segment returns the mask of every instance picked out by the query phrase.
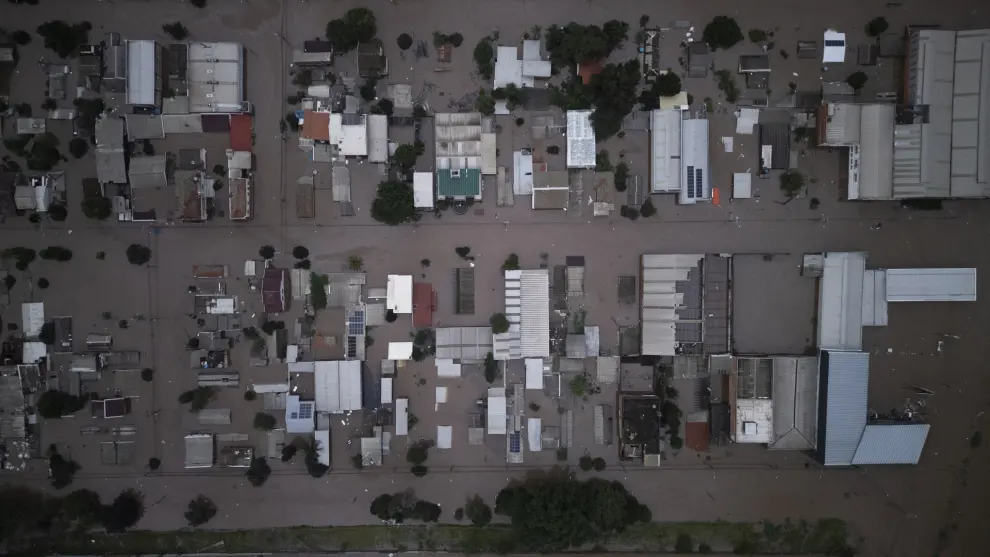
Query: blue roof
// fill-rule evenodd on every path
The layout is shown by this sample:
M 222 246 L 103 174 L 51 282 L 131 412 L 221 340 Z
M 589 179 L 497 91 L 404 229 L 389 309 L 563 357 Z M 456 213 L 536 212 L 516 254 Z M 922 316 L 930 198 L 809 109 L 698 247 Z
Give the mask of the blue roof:
M 872 424 L 866 426 L 852 461 L 852 465 L 918 464 L 930 429 L 930 424 L 920 423 L 894 423 L 892 424 Z
M 818 448 L 819 457 L 826 466 L 848 466 L 852 464 L 867 422 L 867 400 L 869 377 L 869 352 L 822 351 L 820 355 L 819 424 L 818 433 L 819 437 Z

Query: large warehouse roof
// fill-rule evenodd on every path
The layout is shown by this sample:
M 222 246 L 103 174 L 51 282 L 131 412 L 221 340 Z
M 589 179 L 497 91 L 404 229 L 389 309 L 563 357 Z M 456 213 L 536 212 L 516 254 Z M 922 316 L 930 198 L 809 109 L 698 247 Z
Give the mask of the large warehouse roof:
M 655 110 L 651 112 L 651 189 L 652 193 L 669 192 L 679 192 L 681 185 L 681 123 L 682 115 L 680 110 L 672 109 L 670 110 Z
M 642 323 L 642 354 L 675 356 L 680 353 L 682 344 L 700 344 L 702 340 L 702 325 L 698 322 L 702 317 L 702 281 L 701 268 L 704 255 L 669 254 L 665 255 L 642 255 L 642 275 L 641 317 Z
M 852 464 L 854 456 L 863 434 L 867 420 L 867 397 L 869 378 L 869 353 L 823 350 L 820 355 L 819 371 L 820 377 L 820 404 L 819 413 L 821 426 L 818 435 L 818 443 L 817 450 L 823 463 L 827 466 L 843 466 Z
M 316 411 L 335 413 L 358 410 L 362 409 L 362 389 L 361 362 L 357 360 L 316 362 L 314 379 L 316 396 Z
M 509 333 L 519 337 L 520 356 L 524 358 L 533 357 L 548 357 L 550 348 L 549 329 L 549 274 L 547 270 L 505 270 L 506 316 L 510 325 Z
M 234 43 L 209 43 L 193 42 L 188 45 L 187 79 L 190 102 L 190 111 L 194 113 L 223 112 L 243 112 L 244 90 L 244 53 L 241 45 Z
M 862 348 L 862 324 L 866 254 L 861 252 L 843 252 L 825 254 L 823 274 L 819 284 L 818 317 L 818 347 L 824 350 L 844 350 L 857 351 Z

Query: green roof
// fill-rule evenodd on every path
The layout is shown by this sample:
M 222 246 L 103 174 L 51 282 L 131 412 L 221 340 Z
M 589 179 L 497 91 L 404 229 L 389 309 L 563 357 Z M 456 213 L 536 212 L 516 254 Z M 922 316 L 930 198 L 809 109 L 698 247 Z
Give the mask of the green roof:
M 458 170 L 437 170 L 437 194 L 439 198 L 448 197 L 481 197 L 481 173 L 480 169 L 462 169 Z M 456 172 L 460 176 L 453 176 L 451 172 Z

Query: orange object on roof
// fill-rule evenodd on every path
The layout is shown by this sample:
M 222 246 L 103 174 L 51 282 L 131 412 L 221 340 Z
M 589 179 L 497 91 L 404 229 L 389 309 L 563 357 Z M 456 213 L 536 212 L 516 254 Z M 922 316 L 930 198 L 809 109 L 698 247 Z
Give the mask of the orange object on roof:
M 720 193 L 719 188 L 712 188 L 712 203 L 715 205 L 720 205 Z
M 303 126 L 301 136 L 305 138 L 321 141 L 330 141 L 330 112 L 320 112 L 309 110 L 305 110 L 303 117 Z
M 684 445 L 691 450 L 700 451 L 708 451 L 710 442 L 710 428 L 708 422 L 689 422 L 684 425 L 685 431 Z
M 430 283 L 414 283 L 412 300 L 413 302 L 413 327 L 428 327 L 432 326 L 432 317 L 437 305 L 436 298 L 436 294 Z
M 230 117 L 230 148 L 235 151 L 242 151 L 251 152 L 253 149 L 253 141 L 252 118 L 250 114 L 237 114 Z
M 586 85 L 590 83 L 592 76 L 601 73 L 604 67 L 604 59 L 598 59 L 579 64 L 578 65 L 578 75 L 581 79 L 582 83 Z

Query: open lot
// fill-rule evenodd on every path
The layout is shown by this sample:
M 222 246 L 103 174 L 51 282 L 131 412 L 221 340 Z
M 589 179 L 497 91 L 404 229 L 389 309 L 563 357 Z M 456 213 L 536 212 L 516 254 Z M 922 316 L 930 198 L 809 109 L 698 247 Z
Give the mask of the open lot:
M 117 348 L 142 351 L 142 365 L 156 369 L 153 383 L 122 375 L 105 386 L 138 397 L 128 424 L 137 427 L 136 454 L 130 466 L 102 466 L 97 440 L 79 437 L 79 428 L 94 423 L 87 417 L 42 424 L 42 443 L 55 443 L 83 465 L 73 486 L 94 488 L 106 498 L 126 487 L 139 487 L 150 503 L 140 526 L 150 529 L 179 528 L 187 499 L 205 492 L 221 507 L 213 528 L 367 523 L 367 504 L 378 494 L 407 488 L 452 510 L 475 492 L 490 500 L 509 478 L 557 463 L 553 450 L 526 454 L 524 465 L 506 465 L 504 443 L 467 446 L 467 416 L 487 387 L 479 369 L 466 370 L 459 380 L 438 379 L 432 360 L 409 362 L 397 378 L 396 396 L 407 396 L 418 421 L 408 439 L 435 438 L 437 425 L 454 425 L 454 449 L 431 452 L 427 477 L 411 477 L 400 437 L 381 468 L 355 471 L 347 460 L 356 452 L 350 426 L 333 430 L 333 472 L 314 481 L 299 463 L 272 463 L 275 474 L 263 488 L 252 488 L 238 469 L 184 469 L 183 436 L 203 428 L 176 397 L 197 383 L 184 346 L 200 326 L 191 317 L 191 266 L 204 263 L 229 265 L 228 290 L 242 301 L 242 326 L 259 324 L 261 296 L 249 289 L 239 269 L 265 244 L 277 247 L 276 266 L 290 267 L 292 246 L 307 246 L 315 272 L 342 272 L 351 256 L 362 257 L 369 288 L 384 288 L 387 274 L 410 274 L 438 290 L 435 326 L 483 326 L 504 304 L 501 262 L 514 251 L 525 269 L 538 266 L 546 252 L 551 269 L 569 256 L 584 255 L 586 325 L 600 327 L 602 347 L 615 345 L 619 327 L 637 323 L 637 306 L 620 304 L 615 293 L 619 276 L 637 276 L 641 253 L 783 253 L 767 263 L 759 254 L 737 260 L 734 338 L 739 352 L 802 353 L 810 336 L 814 293 L 797 274 L 800 254 L 815 251 L 868 250 L 870 267 L 977 267 L 984 293 L 990 276 L 990 257 L 971 247 L 990 234 L 986 201 L 951 202 L 939 213 L 909 213 L 889 203 L 839 203 L 839 153 L 810 150 L 799 153 L 799 169 L 816 179 L 808 193 L 822 202 L 814 211 L 804 199 L 785 204 L 774 179 L 754 182 L 754 199 L 689 207 L 675 205 L 671 196 L 657 198 L 658 215 L 632 223 L 617 216 L 592 221 L 589 208 L 565 212 L 532 212 L 527 197 L 497 208 L 493 187 L 472 212 L 395 228 L 375 224 L 368 213 L 380 172 L 371 164 L 349 164 L 355 216 L 341 217 L 328 189 L 318 189 L 316 219 L 298 219 L 294 209 L 296 180 L 317 168 L 294 144 L 281 139 L 275 122 L 284 117 L 289 53 L 354 4 L 260 1 L 245 3 L 214 0 L 208 12 L 173 2 L 45 2 L 39 7 L 0 5 L 1 18 L 29 30 L 50 17 L 93 21 L 94 31 L 118 31 L 130 37 L 166 40 L 159 23 L 182 19 L 195 39 L 238 41 L 248 49 L 247 98 L 255 105 L 256 219 L 235 225 L 221 217 L 205 225 L 122 225 L 87 221 L 78 211 L 82 178 L 96 175 L 92 157 L 67 162 L 69 219 L 35 226 L 20 218 L 3 223 L 4 247 L 63 245 L 76 254 L 70 263 L 36 262 L 19 279 L 2 314 L 4 323 L 17 322 L 22 301 L 43 300 L 50 315 L 73 315 L 77 348 L 87 332 L 113 331 Z M 918 468 L 823 470 L 804 455 L 769 453 L 758 447 L 716 447 L 707 456 L 683 450 L 656 469 L 622 465 L 614 447 L 593 444 L 591 407 L 615 402 L 615 385 L 585 400 L 574 398 L 564 385 L 561 406 L 575 410 L 574 443 L 566 463 L 573 466 L 584 450 L 609 462 L 601 477 L 623 481 L 662 520 L 777 520 L 828 516 L 845 519 L 864 544 L 863 555 L 970 555 L 990 541 L 981 513 L 988 485 L 986 448 L 971 452 L 967 438 L 985 425 L 990 380 L 984 372 L 986 347 L 976 328 L 990 319 L 990 305 L 985 300 L 970 304 L 905 304 L 890 308 L 890 327 L 866 330 L 864 344 L 872 351 L 871 403 L 881 410 L 902 405 L 907 384 L 936 390 L 928 449 Z M 854 45 L 866 20 L 883 13 L 893 25 L 937 22 L 950 29 L 987 25 L 986 16 L 975 4 L 944 6 L 850 2 L 793 5 L 769 0 L 750 5 L 673 3 L 661 9 L 627 1 L 602 3 L 565 1 L 452 3 L 401 0 L 373 5 L 392 70 L 387 81 L 435 85 L 428 102 L 435 111 L 479 88 L 470 48 L 497 27 L 504 42 L 517 40 L 529 25 L 621 18 L 633 25 L 645 10 L 654 25 L 689 19 L 698 31 L 716 13 L 733 14 L 744 28 L 773 26 L 781 49 L 805 39 L 820 40 L 824 26 L 843 28 Z M 712 166 L 718 184 L 757 164 L 754 138 L 737 136 L 735 153 L 722 153 L 716 139 L 734 130 L 732 108 L 719 103 L 714 80 L 684 80 L 695 101 L 712 96 Z M 433 62 L 400 55 L 393 38 L 404 31 L 426 41 L 434 30 L 462 32 L 466 41 L 455 53 L 450 72 L 433 73 Z M 250 423 L 263 403 L 243 400 L 243 389 L 223 389 L 211 408 L 231 408 L 232 423 L 210 431 L 248 434 L 255 448 L 266 442 Z M 821 70 L 817 61 L 777 55 L 769 89 L 783 93 L 792 80 L 804 91 L 818 86 Z M 36 40 L 23 51 L 12 98 L 37 105 L 43 78 L 33 61 L 53 55 Z M 452 269 L 465 264 L 453 248 L 467 245 L 475 257 L 475 314 L 455 316 Z M 648 173 L 646 132 L 634 131 L 601 145 L 645 177 Z M 403 315 L 398 321 L 372 329 L 366 362 L 375 372 L 391 341 L 407 341 L 413 329 Z M 287 376 L 285 364 L 248 367 L 248 342 L 239 342 L 230 357 L 243 382 L 275 382 Z M 534 143 L 529 125 L 516 127 L 512 117 L 498 117 L 500 164 L 511 150 Z M 192 136 L 155 143 L 159 150 L 196 145 L 220 156 L 223 138 Z M 526 392 L 545 426 L 560 420 L 552 395 Z M 147 268 L 127 265 L 123 252 L 130 243 L 146 244 L 154 254 Z M 642 390 L 652 379 L 637 366 L 623 366 L 622 389 Z M 315 324 L 319 334 L 341 335 L 343 312 L 327 310 Z M 734 67 L 737 54 L 758 52 L 758 46 L 746 43 L 716 57 L 716 67 Z M 45 485 L 41 463 L 22 475 L 0 475 L 1 480 Z M 162 471 L 149 475 L 144 465 L 151 456 L 163 459 Z M 436 409 L 435 386 L 448 386 L 448 401 Z M 41 276 L 53 284 L 44 292 L 26 286 Z M 282 319 L 288 324 L 303 313 L 296 304 Z M 664 65 L 677 66 L 678 52 L 664 52 Z M 631 41 L 615 58 L 634 56 Z M 938 353 L 939 335 L 954 335 Z M 346 58 L 337 63 L 343 76 L 349 72 Z

